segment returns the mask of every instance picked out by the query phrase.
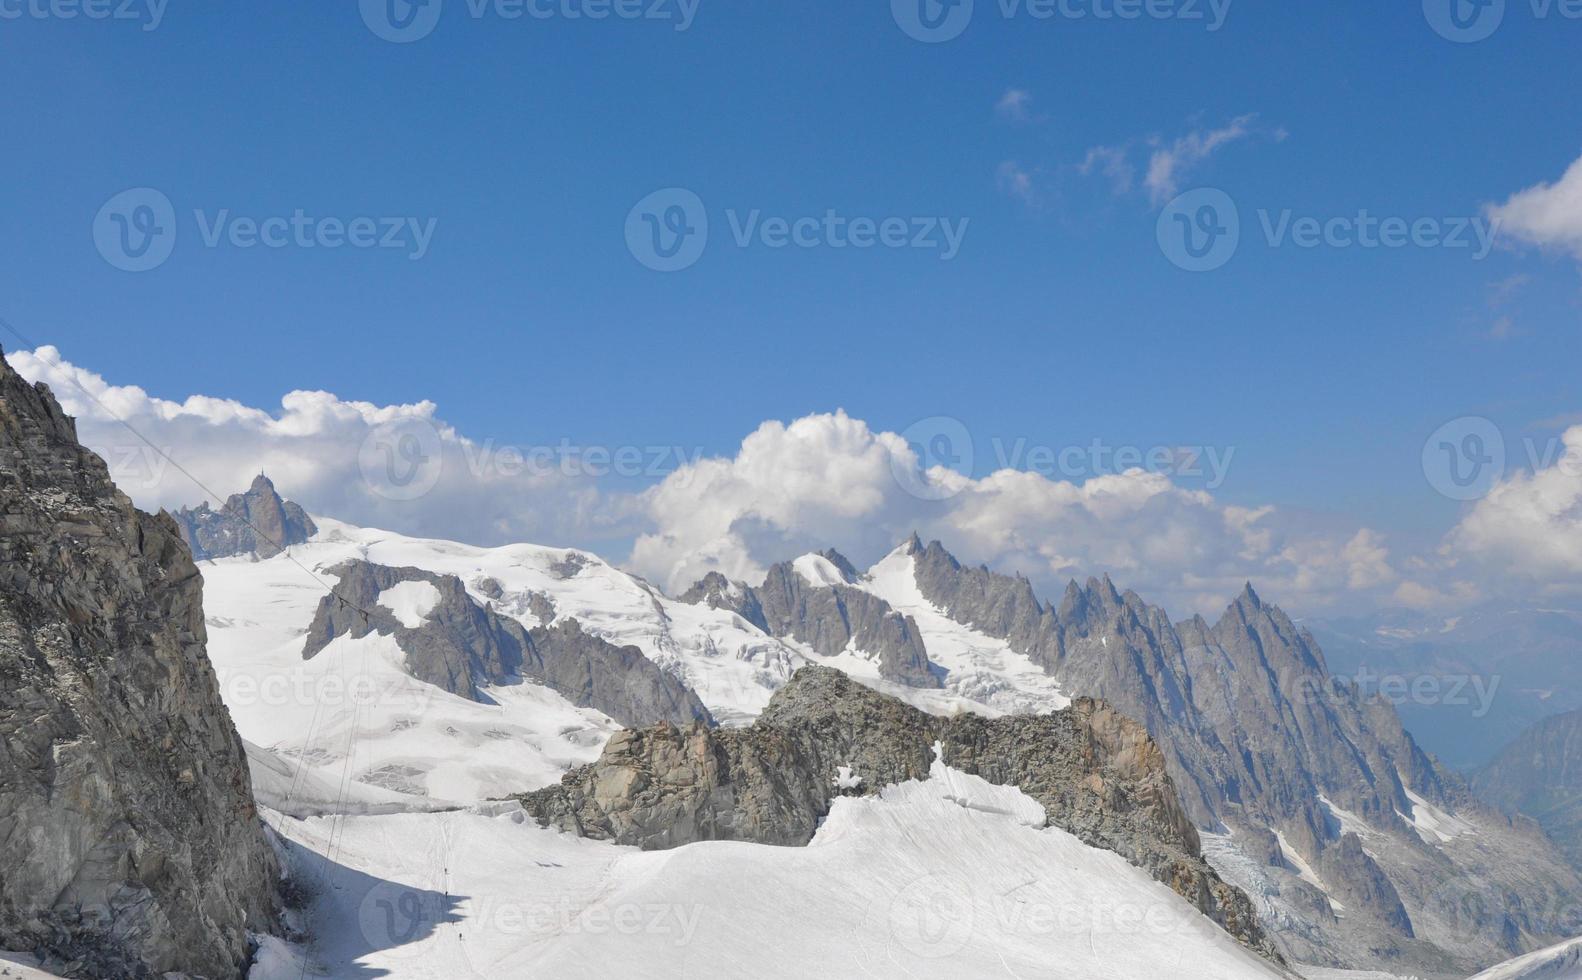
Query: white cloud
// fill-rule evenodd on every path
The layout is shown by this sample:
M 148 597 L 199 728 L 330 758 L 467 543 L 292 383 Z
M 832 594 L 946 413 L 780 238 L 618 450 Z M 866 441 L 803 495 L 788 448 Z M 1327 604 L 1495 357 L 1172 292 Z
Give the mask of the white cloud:
M 1029 119 L 1029 109 L 1031 102 L 1031 95 L 1027 90 L 1014 88 L 1006 90 L 996 104 L 995 111 L 1002 118 L 1017 121 L 1025 121 Z
M 1497 225 L 1499 232 L 1531 245 L 1566 250 L 1582 260 L 1582 157 L 1578 157 L 1555 184 L 1541 183 L 1516 193 L 1502 204 L 1490 204 L 1485 207 L 1485 215 Z
M 1222 128 L 1207 130 L 1196 130 L 1154 150 L 1151 156 L 1143 183 L 1155 205 L 1166 203 L 1178 193 L 1180 183 L 1193 166 L 1209 158 L 1217 149 L 1247 137 L 1255 115 L 1249 114 L 1236 118 Z
M 1090 149 L 1084 160 L 1078 167 L 1078 172 L 1084 176 L 1090 176 L 1097 172 L 1111 181 L 1111 189 L 1117 195 L 1127 194 L 1133 189 L 1136 175 L 1134 165 L 1128 160 L 1126 147 L 1097 146 Z
M 1526 586 L 1535 584 L 1542 588 L 1582 582 L 1582 424 L 1566 430 L 1562 437 L 1564 450 L 1552 464 L 1532 472 L 1516 471 L 1498 484 L 1464 516 L 1445 540 L 1444 554 L 1486 566 L 1490 574 Z
M 767 422 L 745 440 L 736 458 L 701 460 L 692 471 L 679 471 L 645 495 L 656 529 L 638 539 L 628 564 L 670 590 L 681 590 L 711 569 L 748 582 L 760 579 L 767 565 L 807 549 L 835 544 L 860 564 L 874 560 L 913 530 L 941 539 L 962 560 L 1026 574 L 1046 597 L 1057 598 L 1066 580 L 1109 571 L 1119 582 L 1178 614 L 1219 611 L 1249 578 L 1293 608 L 1318 609 L 1346 596 L 1377 592 L 1396 578 L 1379 536 L 1365 529 L 1338 535 L 1306 533 L 1272 507 L 1252 509 L 1223 505 L 1207 492 L 1182 488 L 1163 474 L 1138 470 L 1068 482 L 1009 468 L 974 480 L 948 471 L 930 470 L 930 481 L 948 481 L 956 494 L 940 501 L 919 500 L 895 474 L 914 472 L 919 461 L 904 439 L 841 413 L 805 417 L 788 425 Z
M 47 382 L 67 412 L 78 419 L 79 438 L 106 459 L 116 483 L 144 509 L 171 509 L 243 490 L 260 469 L 268 473 L 282 491 L 313 512 L 363 525 L 484 543 L 530 540 L 558 543 L 616 535 L 632 515 L 621 499 L 602 497 L 592 480 L 563 472 L 558 464 L 526 465 L 465 438 L 437 417 L 433 402 L 383 406 L 346 400 L 324 391 L 293 391 L 284 396 L 278 411 L 269 412 L 231 400 L 196 395 L 177 402 L 156 398 L 136 386 L 112 386 L 101 376 L 64 361 L 54 347 L 9 353 L 9 362 L 25 379 Z M 422 438 L 418 448 L 428 457 L 415 472 L 434 486 L 415 500 L 402 500 L 379 475 L 384 438 L 409 431 Z
M 837 546 L 860 564 L 875 560 L 913 530 L 940 539 L 963 560 L 1027 575 L 1046 598 L 1057 598 L 1066 580 L 1104 572 L 1177 615 L 1216 612 L 1248 580 L 1293 611 L 1316 613 L 1383 602 L 1423 609 L 1465 604 L 1517 582 L 1557 593 L 1582 587 L 1582 424 L 1565 432 L 1566 457 L 1538 472 L 1513 475 L 1467 512 L 1434 556 L 1396 555 L 1373 528 L 1325 525 L 1275 506 L 1233 504 L 1145 469 L 1067 480 L 1009 468 L 975 478 L 936 466 L 922 475 L 916 451 L 900 436 L 839 412 L 759 425 L 730 457 L 694 457 L 640 492 L 613 492 L 591 473 L 501 466 L 484 441 L 466 437 L 444 422 L 432 402 L 379 406 L 320 392 L 292 391 L 273 412 L 218 398 L 159 399 L 136 387 L 118 387 L 42 348 L 9 356 L 26 378 L 47 381 L 78 422 L 83 440 L 106 456 L 118 481 L 143 507 L 175 507 L 205 496 L 115 421 L 124 418 L 221 496 L 242 489 L 261 467 L 311 512 L 371 526 L 483 544 L 527 541 L 588 547 L 614 556 L 630 544 L 628 567 L 675 591 L 712 569 L 755 581 L 768 565 L 815 548 Z M 368 474 L 366 447 L 392 424 L 409 424 L 432 436 L 433 489 L 413 500 L 391 499 Z M 941 501 L 914 497 L 918 484 L 950 491 Z
M 1001 163 L 997 170 L 997 184 L 1002 191 L 1017 198 L 1030 207 L 1036 207 L 1041 201 L 1041 197 L 1035 185 L 1034 173 L 1025 169 L 1016 161 L 1008 160 Z

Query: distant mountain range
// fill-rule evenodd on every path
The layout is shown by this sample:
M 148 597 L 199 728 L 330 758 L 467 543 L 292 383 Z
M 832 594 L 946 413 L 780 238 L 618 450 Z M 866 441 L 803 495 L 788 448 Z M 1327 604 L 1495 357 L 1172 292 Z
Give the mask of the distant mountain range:
M 480 706 L 390 717 L 391 735 L 362 741 L 356 781 L 367 787 L 450 798 L 527 791 L 559 777 L 554 759 L 576 759 L 604 741 L 591 717 L 570 743 L 513 708 L 515 675 L 551 685 L 563 713 L 595 709 L 635 726 L 676 718 L 673 707 L 697 697 L 689 716 L 737 727 L 754 721 L 802 664 L 825 664 L 930 713 L 1048 713 L 1080 696 L 1099 697 L 1143 724 L 1156 741 L 1209 863 L 1250 898 L 1278 946 L 1293 961 L 1453 978 L 1569 935 L 1562 911 L 1582 892 L 1582 880 L 1539 829 L 1480 802 L 1461 777 L 1421 750 L 1391 706 L 1332 674 L 1316 639 L 1249 586 L 1213 624 L 1201 618 L 1179 622 L 1104 578 L 1070 584 L 1057 605 L 1040 600 L 1027 580 L 961 564 L 939 543 L 912 538 L 864 573 L 834 550 L 793 558 L 771 569 L 760 584 L 710 575 L 676 598 L 586 552 L 522 545 L 489 550 L 367 531 L 322 518 L 312 539 L 292 547 L 296 558 L 339 585 L 336 598 L 301 601 L 301 571 L 244 555 L 206 564 L 215 650 L 223 674 L 232 650 L 279 647 L 282 664 L 329 671 L 359 644 L 375 643 L 409 675 Z M 242 706 L 237 716 L 245 736 L 337 772 L 341 759 L 302 739 L 304 726 L 273 710 L 264 718 Z M 598 692 L 588 644 L 632 651 L 661 673 L 624 672 L 619 703 Z M 465 758 L 397 748 L 429 729 L 480 735 Z M 492 705 L 504 707 L 509 723 L 464 721 Z M 581 640 L 568 646 L 546 642 L 556 629 Z
M 1450 766 L 1466 771 L 1485 765 L 1503 747 L 1540 719 L 1582 707 L 1582 611 L 1553 604 L 1486 603 L 1454 617 L 1428 616 L 1400 610 L 1353 618 L 1311 620 L 1304 623 L 1322 644 L 1334 672 L 1360 681 L 1370 691 L 1383 689 L 1418 742 Z

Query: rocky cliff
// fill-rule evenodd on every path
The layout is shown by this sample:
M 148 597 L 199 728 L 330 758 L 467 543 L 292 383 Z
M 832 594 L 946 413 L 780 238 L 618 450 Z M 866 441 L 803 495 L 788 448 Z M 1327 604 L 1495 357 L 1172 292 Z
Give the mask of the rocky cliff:
M 1484 798 L 1511 813 L 1521 813 L 1536 820 L 1578 866 L 1582 868 L 1582 711 L 1572 711 L 1545 719 L 1526 731 L 1498 754 L 1491 763 L 1474 774 L 1473 785 Z
M 881 677 L 913 687 L 938 687 L 940 683 L 915 622 L 878 597 L 853 585 L 858 574 L 847 559 L 833 549 L 792 562 L 783 562 L 770 568 L 762 585 L 755 587 L 730 582 L 717 572 L 706 576 L 680 597 L 681 601 L 730 609 L 771 636 L 793 638 L 822 656 L 832 657 L 849 651 L 876 658 Z M 819 571 L 810 578 L 804 571 L 810 562 Z
M 1460 977 L 1515 953 L 1551 942 L 1580 926 L 1573 911 L 1582 897 L 1582 880 L 1537 829 L 1512 822 L 1479 803 L 1460 778 L 1418 748 L 1390 704 L 1363 695 L 1350 681 L 1332 676 L 1315 640 L 1248 586 L 1213 625 L 1201 618 L 1173 624 L 1164 611 L 1102 578 L 1069 585 L 1058 607 L 1040 602 L 1026 579 L 963 566 L 936 541 L 925 546 L 915 536 L 906 547 L 922 595 L 953 620 L 1005 641 L 1043 667 L 1070 693 L 1101 698 L 1143 723 L 1157 741 L 1189 815 L 1199 828 L 1232 837 L 1252 856 L 1268 850 L 1268 830 L 1284 835 L 1274 855 L 1285 876 L 1253 871 L 1237 881 L 1258 894 L 1285 950 L 1305 962 Z
M 973 716 L 943 719 L 864 687 L 831 667 L 807 666 L 782 688 L 756 723 L 745 729 L 661 726 L 616 734 L 597 763 L 571 771 L 559 784 L 522 796 L 523 806 L 545 826 L 649 849 L 667 848 L 702 840 L 741 840 L 780 845 L 806 845 L 838 794 L 874 794 L 886 785 L 926 776 L 937 743 L 943 763 L 997 783 L 1017 786 L 1044 806 L 1050 822 L 1094 846 L 1116 851 L 1167 884 L 1251 948 L 1277 959 L 1247 897 L 1221 880 L 1202 858 L 1197 834 L 1178 799 L 1157 746 L 1141 727 L 1100 702 L 1082 700 L 1052 715 L 991 720 Z
M 300 505 L 281 498 L 270 480 L 260 473 L 245 493 L 231 495 L 217 512 L 206 501 L 196 508 L 183 508 L 172 514 L 196 560 L 252 554 L 262 559 L 272 557 L 291 545 L 306 542 L 318 529 Z
M 180 973 L 216 978 L 243 977 L 250 957 L 248 932 L 274 928 L 279 870 L 255 810 L 245 757 L 206 655 L 201 581 L 175 521 L 139 512 L 111 483 L 104 461 L 79 446 L 74 427 L 45 386 L 30 386 L 0 363 L 0 948 L 36 952 L 53 972 L 76 977 L 145 978 Z

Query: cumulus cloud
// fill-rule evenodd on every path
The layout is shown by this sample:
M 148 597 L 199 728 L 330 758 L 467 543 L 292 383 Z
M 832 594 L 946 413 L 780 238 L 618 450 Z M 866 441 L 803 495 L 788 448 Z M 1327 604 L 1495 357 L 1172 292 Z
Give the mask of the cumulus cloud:
M 1563 450 L 1551 464 L 1529 472 L 1517 471 L 1500 482 L 1466 514 L 1447 537 L 1443 552 L 1461 561 L 1486 565 L 1491 573 L 1522 585 L 1569 591 L 1582 583 L 1582 425 L 1575 425 L 1562 435 Z
M 1105 573 L 1177 615 L 1217 612 L 1248 580 L 1292 610 L 1311 613 L 1384 601 L 1420 609 L 1468 599 L 1474 560 L 1582 579 L 1582 472 L 1561 465 L 1508 480 L 1467 515 L 1436 560 L 1396 556 L 1378 531 L 1356 525 L 1333 529 L 1276 506 L 1239 506 L 1147 468 L 1068 477 L 1008 468 L 977 476 L 930 464 L 907 439 L 840 412 L 763 423 L 728 457 L 688 452 L 640 491 L 612 491 L 599 475 L 553 457 L 549 468 L 453 429 L 430 402 L 380 406 L 323 392 L 291 391 L 274 411 L 202 395 L 175 402 L 109 382 L 46 348 L 9 355 L 24 377 L 48 382 L 78 423 L 84 441 L 105 456 L 118 483 L 146 508 L 180 506 L 210 496 L 121 425 L 122 418 L 214 492 L 210 500 L 243 488 L 260 468 L 313 513 L 363 525 L 482 544 L 528 541 L 585 547 L 625 560 L 626 566 L 674 592 L 714 569 L 736 579 L 759 580 L 768 565 L 816 548 L 839 547 L 860 565 L 874 561 L 914 531 L 941 540 L 962 560 L 1027 575 L 1046 598 L 1057 598 L 1067 579 Z M 1565 434 L 1576 461 L 1582 461 L 1581 425 Z M 405 468 L 418 473 L 414 483 L 390 475 Z
M 268 473 L 281 490 L 315 513 L 363 525 L 490 544 L 529 539 L 551 544 L 615 533 L 631 515 L 620 498 L 604 499 L 594 483 L 558 459 L 529 460 L 519 449 L 504 454 L 491 444 L 471 441 L 438 418 L 432 401 L 382 406 L 343 399 L 324 391 L 294 391 L 285 395 L 278 410 L 267 411 L 227 399 L 196 395 L 179 402 L 153 397 L 139 387 L 112 385 L 99 375 L 65 361 L 54 347 L 9 353 L 11 365 L 27 380 L 47 382 L 67 412 L 77 418 L 81 441 L 104 457 L 117 484 L 144 509 L 172 509 L 243 490 L 260 470 Z
M 710 458 L 672 475 L 644 495 L 657 529 L 638 538 L 628 564 L 672 591 L 682 589 L 710 570 L 748 581 L 760 580 L 768 564 L 813 547 L 837 544 L 861 565 L 881 556 L 914 529 L 941 540 L 961 559 L 1027 575 L 1046 596 L 1057 597 L 1067 580 L 1105 572 L 1176 613 L 1217 611 L 1249 578 L 1296 608 L 1318 608 L 1346 595 L 1379 590 L 1395 579 L 1386 547 L 1376 533 L 1363 529 L 1341 535 L 1307 533 L 1272 506 L 1252 509 L 1220 504 L 1210 493 L 1180 487 L 1165 474 L 1136 469 L 1073 481 L 1008 468 L 976 479 L 938 468 L 924 470 L 915 450 L 902 438 L 839 412 L 765 424 L 748 437 L 734 459 Z
M 1582 259 L 1582 157 L 1578 157 L 1556 182 L 1539 184 L 1516 193 L 1503 203 L 1486 205 L 1485 214 L 1505 236 L 1534 246 L 1568 251 L 1577 258 Z

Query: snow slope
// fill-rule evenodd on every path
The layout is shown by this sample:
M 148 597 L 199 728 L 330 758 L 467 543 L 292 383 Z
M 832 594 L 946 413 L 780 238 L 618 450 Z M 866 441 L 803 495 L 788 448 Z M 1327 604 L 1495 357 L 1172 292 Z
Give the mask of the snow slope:
M 1577 939 L 1513 959 L 1476 975 L 1472 980 L 1582 980 L 1582 939 Z
M 839 799 L 809 847 L 789 848 L 733 842 L 706 842 L 662 852 L 645 852 L 543 830 L 510 807 L 442 813 L 271 821 L 289 834 L 296 873 L 324 884 L 311 915 L 324 939 L 310 951 L 311 975 L 331 977 L 490 978 L 663 977 L 1038 977 L 1053 980 L 1123 980 L 1168 976 L 1263 980 L 1284 975 L 1245 950 L 1176 895 L 1113 853 L 1090 848 L 1062 830 L 1035 828 L 1044 819 L 1040 805 L 1013 788 L 998 787 L 935 763 L 929 779 L 889 787 L 879 797 Z M 296 950 L 271 942 L 254 971 L 255 980 L 298 980 L 303 965 Z
M 916 620 L 931 661 L 947 669 L 946 690 L 963 700 L 981 704 L 999 713 L 1045 713 L 1065 707 L 1071 702 L 1055 682 L 1025 655 L 1013 651 L 1005 641 L 989 637 L 949 618 L 926 599 L 915 581 L 915 561 L 903 544 L 877 563 L 856 585 L 886 600 L 892 607 Z
M 877 660 L 854 648 L 827 659 L 793 641 L 771 638 L 730 611 L 677 602 L 638 578 L 584 552 L 523 544 L 489 549 L 415 538 L 318 517 L 319 533 L 310 541 L 272 559 L 231 558 L 202 562 L 211 650 L 225 697 L 244 739 L 291 768 L 282 790 L 276 775 L 260 790 L 269 804 L 287 812 L 389 809 L 396 801 L 362 789 L 380 789 L 423 809 L 438 801 L 465 802 L 535 788 L 594 758 L 616 725 L 600 712 L 575 707 L 555 692 L 529 681 L 486 689 L 494 704 L 479 704 L 418 682 L 404 671 L 404 656 L 390 636 L 339 637 L 310 662 L 300 660 L 305 631 L 334 578 L 329 569 L 352 557 L 392 566 L 412 566 L 459 577 L 474 598 L 534 628 L 547 596 L 558 620 L 575 618 L 584 630 L 619 644 L 629 644 L 690 685 L 722 724 L 748 724 L 799 665 L 813 660 L 839 667 L 863 682 L 933 713 L 1048 712 L 1069 703 L 1048 675 L 1004 643 L 953 622 L 924 599 L 913 578 L 912 559 L 900 548 L 852 584 L 880 596 L 917 621 L 932 659 L 948 671 L 943 690 L 914 689 L 880 678 Z M 383 592 L 377 600 L 407 626 L 419 625 L 439 598 L 431 583 L 405 582 Z M 810 581 L 846 582 L 839 569 L 823 556 L 807 555 L 794 565 Z

